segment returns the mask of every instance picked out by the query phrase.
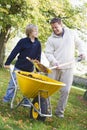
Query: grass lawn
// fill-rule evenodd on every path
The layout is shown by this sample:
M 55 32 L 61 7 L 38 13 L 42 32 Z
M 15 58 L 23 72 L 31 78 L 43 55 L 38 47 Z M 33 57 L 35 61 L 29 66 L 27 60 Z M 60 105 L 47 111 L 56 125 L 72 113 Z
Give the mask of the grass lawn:
M 25 107 L 20 107 L 17 109 L 12 110 L 10 109 L 10 105 L 2 102 L 2 99 L 5 94 L 9 79 L 9 71 L 8 71 L 5 69 L 0 69 L 0 130 L 87 130 L 87 101 L 84 101 L 82 95 L 83 97 L 84 90 L 79 89 L 75 87 L 72 87 L 70 94 L 69 99 L 66 110 L 65 111 L 65 118 L 63 119 L 57 118 L 54 114 L 57 102 L 59 96 L 59 92 L 54 93 L 51 98 L 51 101 L 53 114 L 51 118 L 47 118 L 45 122 L 43 122 L 35 120 L 31 120 L 29 117 L 29 113 L 30 109 Z

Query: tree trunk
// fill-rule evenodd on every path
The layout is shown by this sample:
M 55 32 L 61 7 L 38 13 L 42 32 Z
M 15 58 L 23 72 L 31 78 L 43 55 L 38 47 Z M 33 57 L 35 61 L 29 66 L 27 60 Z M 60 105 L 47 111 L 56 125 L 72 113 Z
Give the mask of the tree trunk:
M 1 30 L 0 37 L 0 67 L 2 67 L 4 62 L 5 54 L 5 45 L 9 38 L 11 29 L 11 26 L 7 26 L 5 31 Z
M 2 67 L 4 62 L 5 52 L 5 43 L 4 42 L 0 42 L 0 67 Z

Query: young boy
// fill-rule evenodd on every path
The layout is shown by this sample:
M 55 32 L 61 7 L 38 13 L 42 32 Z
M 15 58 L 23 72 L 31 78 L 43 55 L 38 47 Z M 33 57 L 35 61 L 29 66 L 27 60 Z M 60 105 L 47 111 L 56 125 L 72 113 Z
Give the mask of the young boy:
M 34 70 L 34 66 L 33 63 L 32 63 L 25 58 L 28 57 L 34 60 L 34 59 L 40 61 L 41 55 L 41 44 L 37 37 L 38 37 L 38 29 L 36 25 L 30 24 L 26 26 L 26 36 L 28 36 L 19 40 L 19 41 L 10 54 L 7 59 L 4 66 L 5 68 L 9 68 L 9 67 L 11 63 L 15 58 L 17 55 L 17 59 L 15 65 L 14 70 L 19 70 L 31 72 Z M 11 77 L 6 93 L 6 94 L 3 99 L 3 102 L 9 102 L 12 98 L 14 94 L 15 86 Z M 13 74 L 15 80 L 16 78 L 15 72 L 14 71 Z

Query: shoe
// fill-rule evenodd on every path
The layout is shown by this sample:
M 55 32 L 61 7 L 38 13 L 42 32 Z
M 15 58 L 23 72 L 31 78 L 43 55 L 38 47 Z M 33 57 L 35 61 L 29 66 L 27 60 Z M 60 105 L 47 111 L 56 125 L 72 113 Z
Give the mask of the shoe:
M 61 115 L 57 115 L 57 117 L 62 118 L 64 118 L 64 115 L 62 113 Z
M 23 101 L 22 106 L 26 106 L 24 107 L 28 106 L 26 107 L 31 107 L 31 105 L 28 99 L 24 99 L 24 103 Z
M 64 114 L 57 114 L 55 113 L 56 116 L 60 118 L 64 118 Z
M 10 99 L 6 99 L 4 96 L 3 101 L 5 103 L 11 102 L 10 101 Z

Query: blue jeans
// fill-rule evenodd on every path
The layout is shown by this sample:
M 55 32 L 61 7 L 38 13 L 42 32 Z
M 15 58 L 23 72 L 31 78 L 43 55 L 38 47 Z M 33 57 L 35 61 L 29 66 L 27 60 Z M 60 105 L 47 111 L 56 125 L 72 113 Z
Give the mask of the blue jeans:
M 6 93 L 5 97 L 4 95 L 4 100 L 10 101 L 8 100 L 12 99 L 13 95 L 14 95 L 15 87 L 16 87 L 13 81 L 12 76 L 13 76 L 15 82 L 16 84 L 16 77 L 15 70 L 19 70 L 18 69 L 14 67 L 14 69 L 12 73 L 12 75 L 9 82 L 8 87 Z
M 3 99 L 4 102 L 8 102 L 13 98 L 16 85 L 17 84 L 15 70 L 20 70 L 15 67 L 14 68 L 14 69 L 12 73 L 11 72 L 12 75 L 11 76 L 10 83 L 9 81 L 8 87 L 6 93 L 6 94 Z M 24 101 L 25 104 L 29 104 L 29 102 L 27 98 L 25 98 Z M 13 77 L 13 78 L 12 79 L 12 77 Z M 13 80 L 14 80 L 14 81 L 13 82 Z M 15 83 L 14 84 L 14 82 L 15 82 Z

